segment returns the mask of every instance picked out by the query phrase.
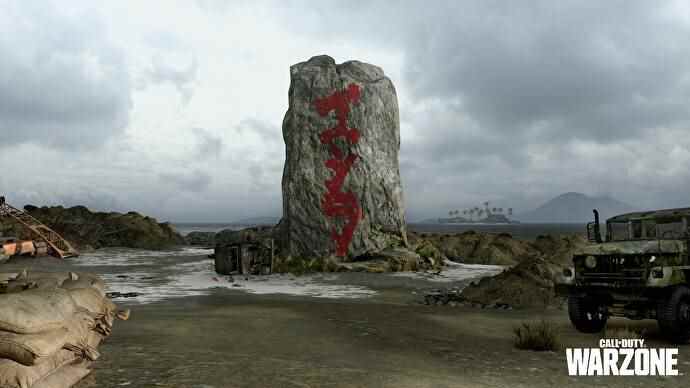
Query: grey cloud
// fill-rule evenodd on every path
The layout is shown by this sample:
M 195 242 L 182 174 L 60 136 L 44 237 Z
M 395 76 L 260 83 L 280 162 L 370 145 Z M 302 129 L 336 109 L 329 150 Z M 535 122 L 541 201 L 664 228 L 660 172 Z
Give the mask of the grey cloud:
M 241 134 L 246 133 L 254 133 L 260 136 L 264 140 L 270 142 L 275 142 L 282 141 L 282 129 L 277 125 L 254 118 L 245 118 L 235 127 L 235 131 Z
M 3 135 L 3 145 L 33 142 L 63 148 L 87 147 L 101 144 L 109 138 L 123 132 L 128 122 L 131 105 L 129 75 L 125 67 L 122 53 L 110 43 L 99 22 L 98 17 L 91 15 L 87 18 L 65 16 L 47 4 L 31 2 L 5 3 L 0 6 L 0 41 L 0 131 Z
M 201 193 L 208 189 L 212 182 L 212 179 L 210 175 L 200 170 L 195 170 L 191 172 L 181 171 L 174 173 L 163 173 L 159 174 L 159 179 L 165 184 L 173 185 L 179 191 L 195 193 Z
M 436 29 L 425 26 L 415 31 L 406 44 L 407 80 L 417 98 L 458 98 L 461 102 L 461 109 L 475 119 L 486 129 L 508 134 L 519 131 L 531 131 L 536 135 L 559 139 L 584 138 L 607 142 L 635 136 L 642 130 L 688 123 L 690 118 L 687 108 L 690 83 L 684 82 L 690 74 L 690 47 L 681 44 L 690 34 L 686 26 L 671 23 L 648 3 L 627 2 L 587 3 L 541 2 L 529 7 L 500 5 L 489 3 L 451 7 L 453 18 L 443 18 L 439 13 Z
M 213 134 L 206 130 L 201 128 L 194 128 L 193 131 L 198 140 L 195 156 L 200 159 L 206 159 L 214 157 L 217 158 L 221 155 L 224 147 L 224 143 L 222 138 Z
M 156 84 L 170 83 L 175 87 L 185 104 L 189 102 L 193 94 L 195 82 L 198 75 L 198 64 L 195 57 L 189 63 L 182 65 L 174 63 L 172 59 L 167 59 L 160 56 L 155 56 L 152 61 L 152 68 L 148 70 L 147 77 L 151 83 Z

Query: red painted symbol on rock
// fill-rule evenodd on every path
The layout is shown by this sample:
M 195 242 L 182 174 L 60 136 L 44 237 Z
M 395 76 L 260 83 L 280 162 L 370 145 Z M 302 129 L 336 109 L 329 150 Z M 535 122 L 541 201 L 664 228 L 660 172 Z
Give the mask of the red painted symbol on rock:
M 350 110 L 350 103 L 355 104 L 359 103 L 360 97 L 360 87 L 355 84 L 351 84 L 344 90 L 335 92 L 329 96 L 316 100 L 314 104 L 319 115 L 327 116 L 331 111 L 335 111 L 337 122 L 335 127 L 323 131 L 320 135 L 321 143 L 328 145 L 332 157 L 325 162 L 326 167 L 333 171 L 333 177 L 325 182 L 327 190 L 322 200 L 322 210 L 327 217 L 345 217 L 345 222 L 339 234 L 335 226 L 331 233 L 331 238 L 336 243 L 336 256 L 346 256 L 350 244 L 357 225 L 362 216 L 362 212 L 355 195 L 351 191 L 343 192 L 342 187 L 346 177 L 358 157 L 356 154 L 348 152 L 346 156 L 335 142 L 335 138 L 343 138 L 351 145 L 357 144 L 360 135 L 357 128 L 347 128 L 347 121 Z

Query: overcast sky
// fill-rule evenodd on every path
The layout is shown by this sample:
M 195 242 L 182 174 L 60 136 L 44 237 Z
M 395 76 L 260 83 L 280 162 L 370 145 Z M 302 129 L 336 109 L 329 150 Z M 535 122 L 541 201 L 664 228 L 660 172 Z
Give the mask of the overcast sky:
M 582 1 L 447 1 L 335 1 L 274 2 L 240 1 L 168 1 L 52 2 L 0 1 L 0 189 L 12 204 L 83 204 L 97 210 L 135 210 L 169 221 L 226 221 L 255 216 L 280 215 L 284 147 L 280 128 L 287 105 L 290 65 L 324 53 L 340 62 L 355 59 L 381 66 L 397 87 L 401 114 L 401 172 L 409 220 L 444 215 L 448 209 L 475 206 L 486 200 L 524 212 L 561 193 L 573 190 L 594 195 L 609 195 L 640 208 L 690 206 L 690 10 L 686 2 Z

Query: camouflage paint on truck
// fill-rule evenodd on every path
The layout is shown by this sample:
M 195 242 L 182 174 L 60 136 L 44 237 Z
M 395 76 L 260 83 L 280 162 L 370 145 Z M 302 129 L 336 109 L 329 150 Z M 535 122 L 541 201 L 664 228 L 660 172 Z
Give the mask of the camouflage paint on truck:
M 587 228 L 590 245 L 583 247 L 573 253 L 572 266 L 564 269 L 556 284 L 556 293 L 569 299 L 569 314 L 574 325 L 582 332 L 595 332 L 603 329 L 609 316 L 621 316 L 633 319 L 651 318 L 658 320 L 663 332 L 676 342 L 687 342 L 690 338 L 690 262 L 688 254 L 690 208 L 624 214 L 609 219 L 606 223 L 606 241 L 602 240 L 596 210 L 594 223 Z

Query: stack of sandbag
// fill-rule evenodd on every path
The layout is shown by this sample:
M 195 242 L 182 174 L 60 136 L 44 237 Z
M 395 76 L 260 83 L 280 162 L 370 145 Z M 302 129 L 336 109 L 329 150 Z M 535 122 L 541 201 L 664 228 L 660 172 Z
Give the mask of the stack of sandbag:
M 11 277 L 4 276 L 4 293 L 0 293 L 0 388 L 62 388 L 71 387 L 89 373 L 89 364 L 99 357 L 98 347 L 102 340 L 110 334 L 115 316 L 126 320 L 128 312 L 119 312 L 106 295 L 103 281 L 95 275 L 82 273 L 23 272 Z

